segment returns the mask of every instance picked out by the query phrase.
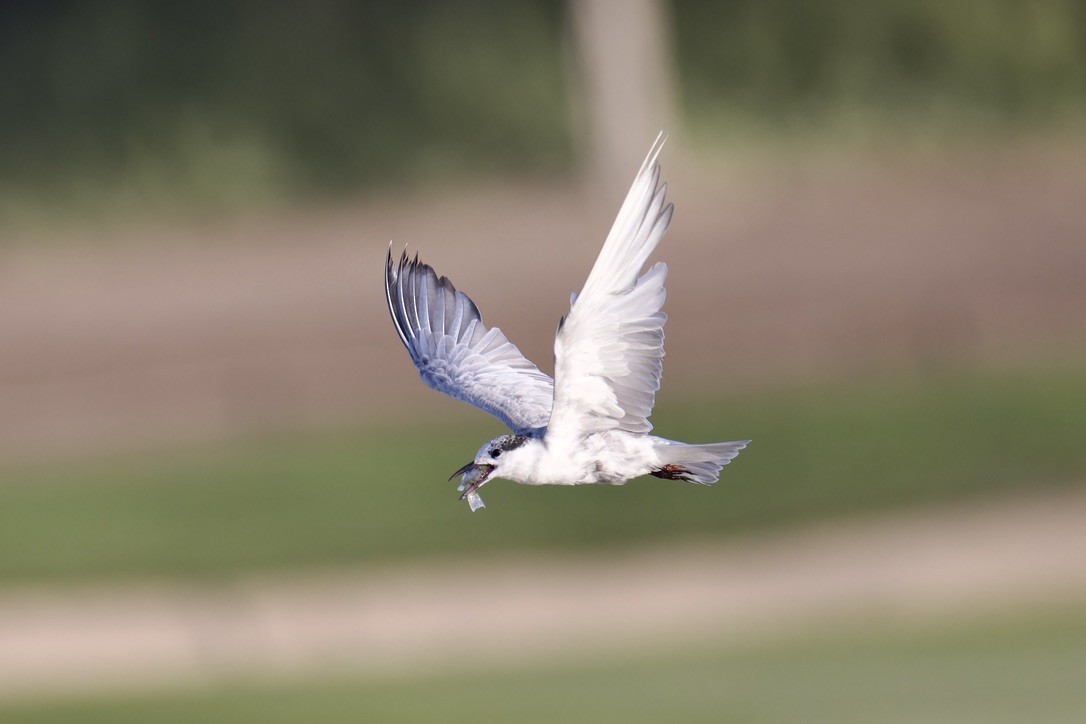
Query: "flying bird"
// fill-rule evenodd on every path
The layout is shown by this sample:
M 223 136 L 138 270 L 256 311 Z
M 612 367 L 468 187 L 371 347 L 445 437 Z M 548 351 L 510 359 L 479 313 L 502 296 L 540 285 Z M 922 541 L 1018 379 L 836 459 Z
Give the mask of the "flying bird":
M 560 320 L 554 344 L 555 379 L 541 371 L 496 327 L 486 327 L 474 302 L 447 279 L 405 251 L 394 264 L 390 245 L 386 261 L 385 288 L 388 307 L 397 332 L 427 386 L 493 414 L 513 431 L 486 442 L 470 461 L 449 478 L 462 477 L 457 489 L 473 511 L 484 506 L 478 490 L 493 477 L 530 485 L 620 484 L 643 475 L 708 485 L 717 481 L 720 472 L 750 441 L 690 444 L 651 435 L 650 415 L 662 372 L 666 264 L 659 262 L 640 273 L 672 220 L 673 205 L 665 202 L 667 183 L 661 184 L 658 157 L 665 139 L 660 133 L 639 170 L 583 288 L 571 296 L 569 312 Z

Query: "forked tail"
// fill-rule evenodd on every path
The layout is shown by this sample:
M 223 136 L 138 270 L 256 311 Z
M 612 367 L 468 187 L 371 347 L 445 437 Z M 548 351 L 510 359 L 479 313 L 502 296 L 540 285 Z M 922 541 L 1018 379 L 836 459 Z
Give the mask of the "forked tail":
M 649 473 L 660 478 L 681 480 L 706 485 L 715 483 L 719 476 L 721 469 L 733 459 L 749 444 L 750 440 L 705 444 L 688 444 L 679 442 L 662 440 L 655 448 L 660 463 L 659 467 Z

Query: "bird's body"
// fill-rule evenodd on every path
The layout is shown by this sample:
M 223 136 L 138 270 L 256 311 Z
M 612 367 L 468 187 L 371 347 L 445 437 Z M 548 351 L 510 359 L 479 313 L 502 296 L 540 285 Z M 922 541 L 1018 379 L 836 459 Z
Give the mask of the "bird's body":
M 501 454 L 501 476 L 518 483 L 529 485 L 573 485 L 598 483 L 609 484 L 621 484 L 634 477 L 649 474 L 653 468 L 654 454 L 652 441 L 661 439 L 620 431 L 608 431 L 591 434 L 577 440 L 575 445 L 549 444 L 542 438 L 529 437 L 524 444 Z
M 583 289 L 572 297 L 570 312 L 561 320 L 555 342 L 555 376 L 554 381 L 523 356 L 498 328 L 486 329 L 473 302 L 429 266 L 405 255 L 394 265 L 389 249 L 385 275 L 386 297 L 394 323 L 425 384 L 494 414 L 515 432 L 488 441 L 471 461 L 453 475 L 463 475 L 460 489 L 474 510 L 483 505 L 477 491 L 492 476 L 530 485 L 620 484 L 643 474 L 704 484 L 715 483 L 720 471 L 749 441 L 692 445 L 650 435 L 649 419 L 662 370 L 666 265 L 658 262 L 642 275 L 640 271 L 667 229 L 674 207 L 664 203 L 666 184 L 659 184 L 658 156 L 663 138 L 658 138 L 639 172 Z
M 620 485 L 633 478 L 648 475 L 708 484 L 715 481 L 715 475 L 710 479 L 694 479 L 695 472 L 685 468 L 678 462 L 683 456 L 694 457 L 687 448 L 701 448 L 733 445 L 735 454 L 750 441 L 701 445 L 691 445 L 655 436 L 613 430 L 585 435 L 570 445 L 549 443 L 545 438 L 528 437 L 522 445 L 501 454 L 501 477 L 526 485 L 564 485 L 603 484 Z M 493 445 L 491 440 L 481 450 L 473 464 L 486 463 Z M 710 460 L 726 457 L 732 448 L 709 451 Z

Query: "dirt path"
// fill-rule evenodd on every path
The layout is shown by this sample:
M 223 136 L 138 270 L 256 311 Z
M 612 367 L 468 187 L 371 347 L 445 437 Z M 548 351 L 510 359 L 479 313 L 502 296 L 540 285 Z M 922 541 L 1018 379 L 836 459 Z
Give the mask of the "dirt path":
M 344 667 L 365 676 L 385 676 L 401 671 L 491 666 L 582 654 L 777 636 L 811 625 L 844 631 L 858 619 L 888 623 L 962 615 L 973 616 L 1086 601 L 1086 493 L 1079 491 L 1026 501 L 1016 500 L 835 524 L 705 546 L 690 546 L 573 561 L 517 560 L 452 568 L 353 571 L 297 578 L 244 580 L 221 586 L 102 586 L 4 591 L 0 596 L 0 697 L 27 696 L 84 689 L 125 689 L 206 682 L 222 676 L 273 676 Z
M 521 186 L 461 191 L 449 196 L 371 201 L 359 207 L 167 230 L 129 231 L 126 238 L 38 248 L 23 243 L 0 251 L 0 463 L 209 439 L 254 429 L 413 417 L 417 410 L 451 417 L 464 411 L 420 386 L 386 319 L 379 279 L 387 240 L 409 243 L 474 296 L 489 322 L 498 324 L 532 357 L 547 367 L 553 330 L 571 292 L 584 280 L 618 201 L 584 199 L 569 190 Z M 1053 150 L 1019 149 L 994 157 L 868 159 L 861 164 L 812 158 L 775 166 L 723 167 L 685 175 L 677 162 L 667 165 L 677 215 L 660 255 L 670 263 L 668 353 L 661 401 L 694 385 L 737 386 L 791 378 L 953 362 L 988 362 L 1086 349 L 1086 162 L 1081 148 Z

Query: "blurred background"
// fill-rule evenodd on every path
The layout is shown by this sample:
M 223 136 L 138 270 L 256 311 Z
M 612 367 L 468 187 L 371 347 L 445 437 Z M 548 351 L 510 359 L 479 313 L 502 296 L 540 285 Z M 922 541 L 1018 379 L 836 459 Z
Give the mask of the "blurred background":
M 0 715 L 6 721 L 512 721 L 1079 722 L 1086 705 L 1086 3 L 1076 0 L 930 2 L 615 0 L 144 3 L 48 1 L 0 4 Z M 710 489 L 648 478 L 617 488 L 527 488 L 500 481 L 486 487 L 487 510 L 472 515 L 446 480 L 501 424 L 422 386 L 386 315 L 381 280 L 387 244 L 409 245 L 476 300 L 486 316 L 549 372 L 554 327 L 589 270 L 627 186 L 659 129 L 670 135 L 661 160 L 677 215 L 657 256 L 670 264 L 668 358 L 653 420 L 660 435 L 693 441 L 755 440 Z

